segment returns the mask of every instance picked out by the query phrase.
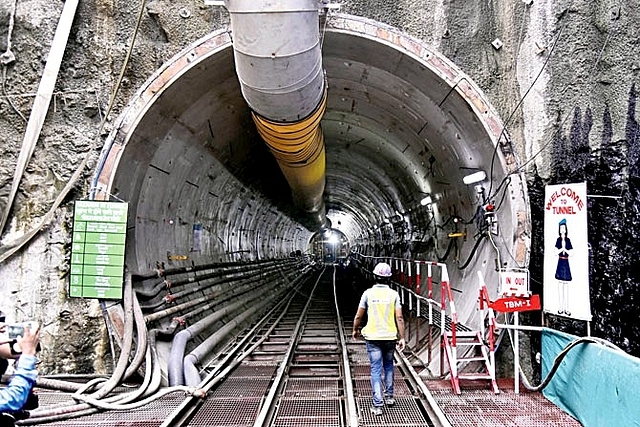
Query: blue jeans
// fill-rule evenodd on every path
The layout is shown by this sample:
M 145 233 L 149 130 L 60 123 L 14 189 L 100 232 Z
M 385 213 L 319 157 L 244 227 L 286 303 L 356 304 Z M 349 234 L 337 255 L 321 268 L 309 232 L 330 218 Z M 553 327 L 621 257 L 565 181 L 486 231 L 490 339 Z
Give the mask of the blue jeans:
M 384 402 L 383 398 L 386 396 L 392 397 L 394 392 L 394 354 L 396 345 L 396 341 L 370 341 L 366 340 L 366 346 L 371 368 L 371 382 L 373 397 L 373 406 L 383 406 Z

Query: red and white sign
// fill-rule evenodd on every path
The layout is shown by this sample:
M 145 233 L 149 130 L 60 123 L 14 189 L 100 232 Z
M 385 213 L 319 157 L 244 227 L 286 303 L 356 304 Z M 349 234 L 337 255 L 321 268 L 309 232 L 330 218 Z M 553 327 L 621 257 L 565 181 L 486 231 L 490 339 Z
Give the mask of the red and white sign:
M 528 298 L 518 297 L 506 297 L 498 299 L 490 304 L 491 308 L 499 312 L 516 312 L 540 310 L 541 307 L 539 295 L 534 295 Z
M 528 271 L 523 269 L 514 270 L 513 268 L 508 270 L 504 270 L 499 272 L 500 288 L 499 295 L 506 296 L 530 297 Z

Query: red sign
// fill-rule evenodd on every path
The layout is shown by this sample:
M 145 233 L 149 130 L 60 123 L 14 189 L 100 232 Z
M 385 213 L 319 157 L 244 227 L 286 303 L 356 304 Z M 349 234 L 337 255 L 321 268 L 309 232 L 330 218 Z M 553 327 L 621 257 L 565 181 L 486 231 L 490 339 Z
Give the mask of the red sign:
M 532 295 L 528 298 L 522 297 L 509 297 L 501 298 L 491 303 L 490 307 L 495 310 L 501 312 L 515 312 L 539 310 L 541 309 L 541 307 L 539 295 Z

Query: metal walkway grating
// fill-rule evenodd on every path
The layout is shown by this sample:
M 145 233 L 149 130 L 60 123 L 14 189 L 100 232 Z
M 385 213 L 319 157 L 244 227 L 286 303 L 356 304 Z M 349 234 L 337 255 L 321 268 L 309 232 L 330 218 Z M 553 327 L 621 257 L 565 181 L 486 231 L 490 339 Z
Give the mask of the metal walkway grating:
M 300 364 L 306 363 L 325 364 L 336 364 L 341 361 L 339 353 L 334 354 L 318 353 L 296 353 L 293 358 L 293 363 Z
M 251 397 L 261 397 L 265 395 L 265 391 L 268 390 L 271 382 L 271 378 L 265 378 L 229 377 L 224 381 L 212 392 L 211 396 L 212 398 Z
M 404 427 L 430 427 L 430 425 L 425 419 L 415 399 L 410 397 L 396 397 L 396 404 L 391 407 L 384 407 L 382 416 L 374 416 L 370 411 L 372 402 L 370 397 L 365 398 L 358 398 L 357 403 L 359 410 L 359 426 L 365 426 Z
M 231 376 L 236 377 L 246 377 L 250 378 L 261 377 L 266 377 L 271 378 L 275 374 L 277 366 L 275 363 L 267 365 L 263 364 L 251 364 L 245 362 L 237 367 L 232 371 Z
M 509 381 L 500 381 L 500 394 L 495 394 L 484 385 L 480 387 L 469 386 L 463 389 L 461 396 L 452 393 L 450 381 L 430 380 L 426 383 L 432 395 L 454 427 L 571 427 L 580 427 L 581 424 L 544 397 L 541 393 L 524 391 L 516 395 L 513 390 L 513 383 Z
M 258 415 L 261 399 L 259 398 L 227 398 L 211 399 L 206 400 L 196 415 L 189 423 L 187 427 L 238 427 L 253 426 Z
M 284 393 L 285 397 L 313 397 L 317 398 L 334 397 L 338 397 L 340 394 L 340 387 L 339 380 L 335 378 L 290 378 L 287 383 Z
M 412 393 L 402 376 L 397 373 L 394 376 L 394 393 L 395 397 L 400 396 L 408 396 L 412 395 Z M 360 396 L 372 396 L 372 391 L 371 382 L 370 378 L 356 378 L 354 380 L 355 388 Z
M 282 398 L 279 403 L 276 419 L 274 427 L 316 426 L 322 427 L 335 426 L 340 426 L 340 400 L 335 398 L 313 399 L 287 398 Z
M 134 409 L 125 411 L 113 411 L 101 412 L 77 418 L 73 418 L 44 424 L 43 425 L 54 427 L 85 427 L 89 426 L 112 427 L 130 426 L 143 427 L 158 427 L 164 420 L 171 413 L 181 404 L 185 397 L 184 393 L 174 393 L 176 394 L 167 395 L 138 409 Z M 72 400 L 68 394 L 38 390 L 37 393 L 39 397 L 40 405 L 40 409 L 45 409 L 46 407 Z
M 294 365 L 289 368 L 289 377 L 309 377 L 313 376 L 326 377 L 340 377 L 341 373 L 338 365 L 333 366 L 313 365 Z

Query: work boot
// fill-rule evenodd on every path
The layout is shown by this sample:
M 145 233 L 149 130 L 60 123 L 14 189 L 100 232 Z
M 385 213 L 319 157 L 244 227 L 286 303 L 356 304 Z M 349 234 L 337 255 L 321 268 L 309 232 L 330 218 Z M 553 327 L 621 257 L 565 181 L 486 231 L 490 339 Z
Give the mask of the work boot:
M 382 407 L 380 406 L 372 406 L 371 409 L 371 413 L 376 416 L 381 416 L 383 412 Z

